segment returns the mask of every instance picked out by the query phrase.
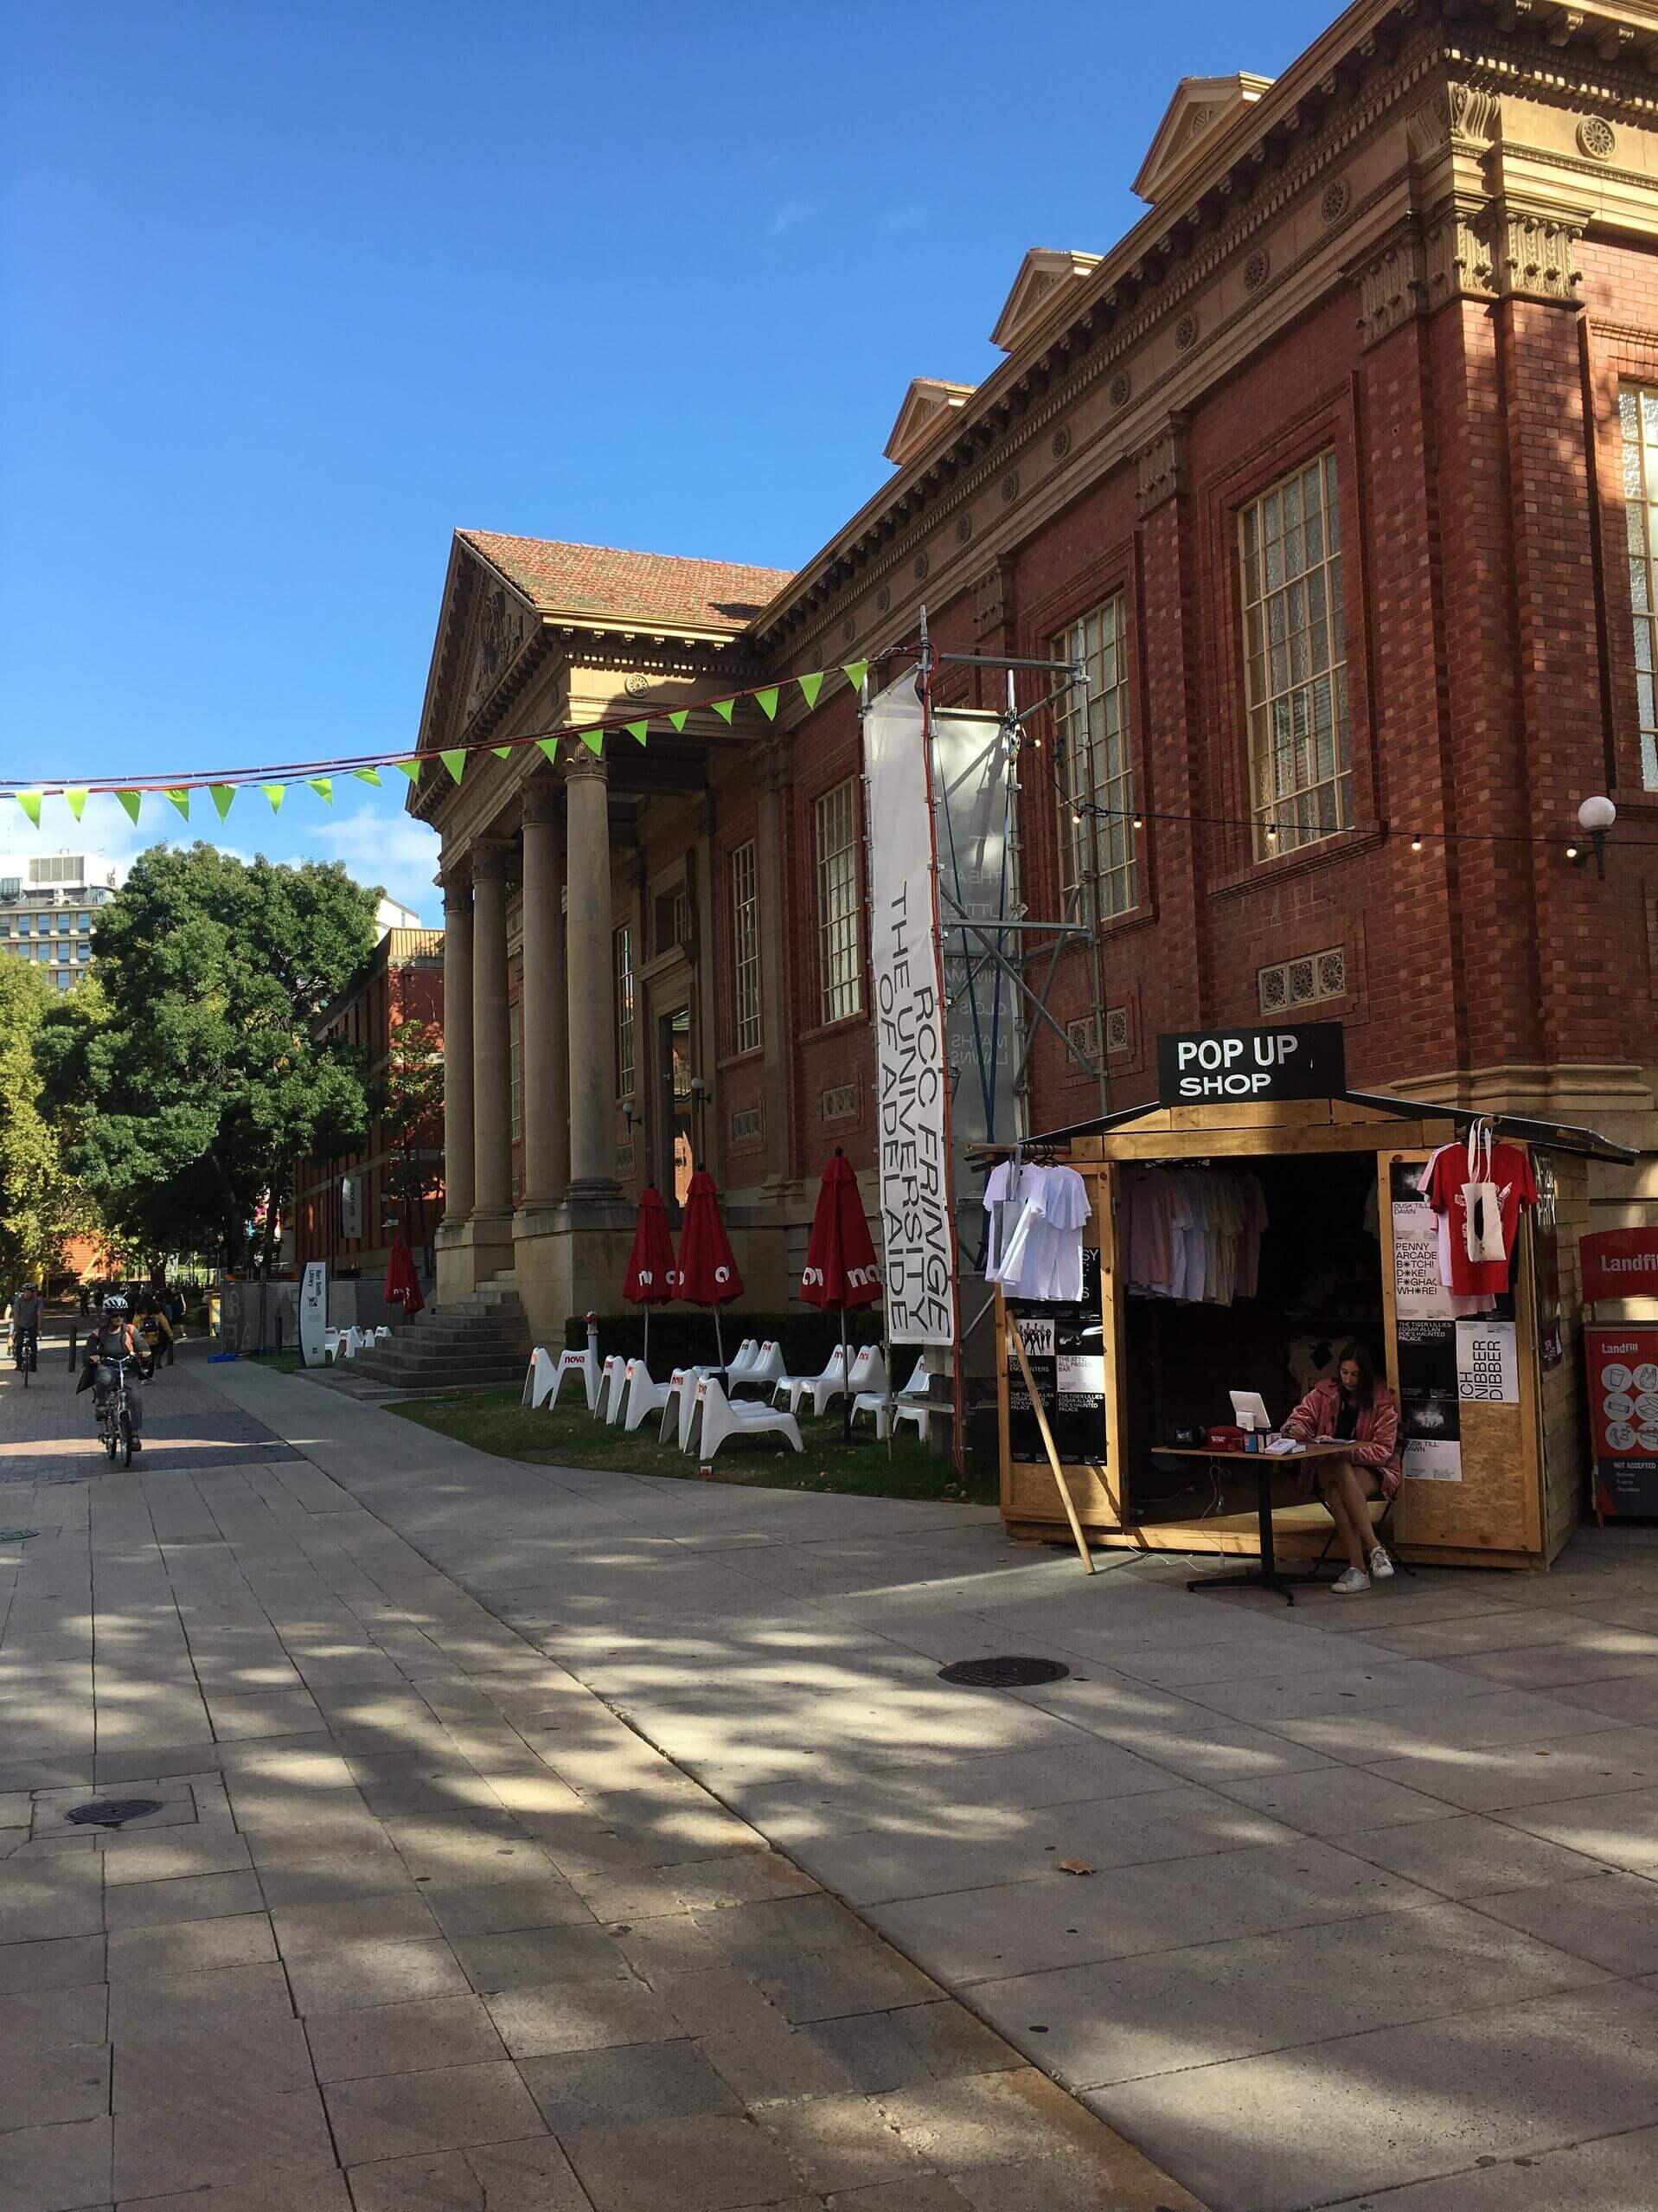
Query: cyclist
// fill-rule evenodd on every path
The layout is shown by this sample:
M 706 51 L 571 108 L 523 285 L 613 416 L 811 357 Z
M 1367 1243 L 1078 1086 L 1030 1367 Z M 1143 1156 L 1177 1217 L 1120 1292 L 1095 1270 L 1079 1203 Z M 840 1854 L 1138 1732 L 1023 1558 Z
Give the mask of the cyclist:
M 125 1295 L 113 1291 L 105 1296 L 99 1325 L 88 1340 L 86 1357 L 93 1369 L 94 1409 L 100 1418 L 103 1408 L 116 1384 L 116 1376 L 104 1363 L 123 1357 L 130 1359 L 141 1379 L 150 1366 L 144 1341 L 133 1327 Z M 127 1395 L 133 1452 L 140 1452 L 141 1405 L 137 1390 Z
M 10 1346 L 14 1357 L 26 1357 L 31 1369 L 37 1367 L 40 1329 L 42 1317 L 42 1301 L 38 1286 L 29 1281 L 15 1293 L 10 1303 Z

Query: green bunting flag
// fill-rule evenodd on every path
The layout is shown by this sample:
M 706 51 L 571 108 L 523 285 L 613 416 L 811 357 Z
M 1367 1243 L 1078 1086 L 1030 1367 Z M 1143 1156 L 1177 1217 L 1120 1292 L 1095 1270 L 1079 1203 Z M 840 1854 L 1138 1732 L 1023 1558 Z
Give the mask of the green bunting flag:
M 728 726 L 732 722 L 735 700 L 722 700 L 712 702 L 714 710 Z
M 77 822 L 80 821 L 86 799 L 89 794 L 87 787 L 71 787 L 66 789 L 63 795 L 74 817 Z
M 118 790 L 115 795 L 135 826 L 139 819 L 142 796 L 137 790 Z
M 422 760 L 417 758 L 412 760 L 398 761 L 394 765 L 407 779 L 412 785 L 417 785 L 424 764 Z
M 209 793 L 221 822 L 226 820 L 235 794 L 234 787 L 225 784 L 209 785 Z
M 556 766 L 558 760 L 558 740 L 542 737 L 535 740 L 537 747 L 549 764 Z
M 682 708 L 669 712 L 668 718 L 675 733 L 682 734 L 687 723 L 689 710 Z
M 754 695 L 758 704 L 769 721 L 775 720 L 779 701 L 779 687 L 773 686 L 760 689 Z
M 191 786 L 166 789 L 164 795 L 187 821 L 189 817 L 189 793 Z
M 855 661 L 843 665 L 842 672 L 846 675 L 855 691 L 861 691 L 870 664 L 866 661 Z
M 645 720 L 631 723 L 626 726 L 628 734 L 635 738 L 642 747 L 647 745 L 649 724 Z
M 815 708 L 824 679 L 824 674 L 820 671 L 804 675 L 797 679 L 809 711 Z
M 279 812 L 285 793 L 286 786 L 281 784 L 266 784 L 259 786 L 270 803 L 274 814 Z
M 441 751 L 440 757 L 457 785 L 461 782 L 465 766 L 466 754 L 463 749 L 449 749 Z
M 601 729 L 591 729 L 579 732 L 582 743 L 597 757 L 602 757 L 604 734 Z
M 326 804 L 333 805 L 332 778 L 306 779 L 309 785 Z
M 496 747 L 491 748 L 495 757 L 503 760 L 509 760 L 513 756 L 513 747 Z
M 381 780 L 378 769 L 372 767 L 355 769 L 353 773 L 355 779 L 377 788 L 381 786 Z
M 36 828 L 40 827 L 43 793 L 38 791 L 16 792 L 17 801 L 30 821 Z

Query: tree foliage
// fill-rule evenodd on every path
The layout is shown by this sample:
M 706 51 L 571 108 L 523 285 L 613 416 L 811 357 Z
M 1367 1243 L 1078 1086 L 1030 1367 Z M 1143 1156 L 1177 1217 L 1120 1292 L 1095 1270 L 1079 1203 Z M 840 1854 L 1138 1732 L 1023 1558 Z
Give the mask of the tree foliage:
M 262 1196 L 286 1199 L 294 1164 L 313 1151 L 340 1149 L 361 1138 L 368 1119 L 360 1055 L 345 1044 L 312 1040 L 314 1019 L 373 949 L 376 893 L 356 884 L 341 864 L 290 866 L 241 859 L 201 843 L 186 850 L 157 846 L 138 856 L 122 890 L 98 915 L 95 978 L 48 1009 L 36 1049 L 48 1100 L 63 1118 L 66 1156 L 112 1225 L 151 1252 L 221 1247 L 237 1260 Z
M 54 1269 L 66 1236 L 81 1225 L 87 1209 L 63 1169 L 57 1132 L 41 1106 L 42 1084 L 35 1060 L 35 1043 L 54 996 L 38 970 L 15 959 L 0 958 L 0 1289 L 9 1290 L 29 1277 L 41 1281 Z

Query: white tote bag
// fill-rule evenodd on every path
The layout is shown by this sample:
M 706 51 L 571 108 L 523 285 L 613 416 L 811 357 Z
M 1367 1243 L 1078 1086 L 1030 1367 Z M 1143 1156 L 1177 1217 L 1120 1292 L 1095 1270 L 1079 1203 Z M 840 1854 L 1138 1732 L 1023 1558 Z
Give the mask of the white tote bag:
M 1466 1255 L 1472 1264 L 1504 1262 L 1508 1256 L 1503 1240 L 1501 1194 L 1492 1177 L 1493 1142 L 1489 1124 L 1477 1120 L 1470 1125 L 1468 1145 L 1463 1226 Z

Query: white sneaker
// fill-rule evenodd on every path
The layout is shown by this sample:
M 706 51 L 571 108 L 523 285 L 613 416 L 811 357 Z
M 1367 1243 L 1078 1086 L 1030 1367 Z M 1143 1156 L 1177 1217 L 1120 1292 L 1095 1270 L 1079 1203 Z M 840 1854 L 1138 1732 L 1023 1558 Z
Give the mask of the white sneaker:
M 1373 1548 L 1369 1561 L 1369 1574 L 1373 1581 L 1392 1578 L 1395 1572 L 1394 1565 L 1384 1547 L 1378 1545 Z
M 1369 1589 L 1371 1586 L 1371 1576 L 1362 1569 L 1349 1567 L 1332 1586 L 1333 1592 L 1337 1594 L 1354 1594 Z

